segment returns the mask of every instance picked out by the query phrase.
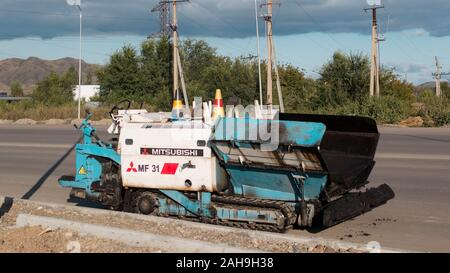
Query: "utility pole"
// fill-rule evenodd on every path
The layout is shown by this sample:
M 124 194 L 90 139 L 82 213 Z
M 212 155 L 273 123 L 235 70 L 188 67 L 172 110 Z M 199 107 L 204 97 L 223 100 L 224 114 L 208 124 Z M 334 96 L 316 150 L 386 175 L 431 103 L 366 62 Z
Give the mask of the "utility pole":
M 380 96 L 380 79 L 379 74 L 380 70 L 379 59 L 379 42 L 384 40 L 379 37 L 378 33 L 377 12 L 378 9 L 384 8 L 380 0 L 374 0 L 376 1 L 367 0 L 370 7 L 365 9 L 365 11 L 372 10 L 372 39 L 371 60 L 371 64 L 370 87 L 370 96 L 373 97 L 375 96 L 378 97 Z
M 275 70 L 276 77 L 276 81 L 278 94 L 279 100 L 280 112 L 283 113 L 285 112 L 284 103 L 284 101 L 282 93 L 280 78 L 277 61 L 276 56 L 275 44 L 272 44 L 273 52 L 273 58 Z
M 184 77 L 181 65 L 181 60 L 179 52 L 179 47 L 178 42 L 179 36 L 178 32 L 177 9 L 177 3 L 188 2 L 190 0 L 173 0 L 164 2 L 172 4 L 172 25 L 170 26 L 172 30 L 173 41 L 173 94 L 174 98 L 179 87 L 179 77 L 181 76 L 182 83 L 183 89 L 184 100 L 186 105 L 189 106 L 189 100 L 188 102 L 187 92 L 185 88 Z
M 273 85 L 272 72 L 273 74 L 272 63 L 273 59 L 272 58 L 273 51 L 272 46 L 272 41 L 273 29 L 272 31 L 273 24 L 272 20 L 273 12 L 273 2 L 272 0 L 268 0 L 267 4 L 267 15 L 265 16 L 266 26 L 266 31 L 268 56 L 267 63 L 267 104 L 271 107 L 273 104 Z
M 173 54 L 173 97 L 175 97 L 180 84 L 179 83 L 181 77 L 181 82 L 185 103 L 188 107 L 189 104 L 184 77 L 180 56 L 178 43 L 179 35 L 178 31 L 177 10 L 177 3 L 188 2 L 190 0 L 163 0 L 158 3 L 152 10 L 152 12 L 160 11 L 160 31 L 157 36 L 164 36 L 169 37 L 169 33 L 172 32 Z M 172 23 L 170 23 L 169 8 L 170 3 L 172 6 Z
M 169 7 L 169 3 L 166 1 L 161 1 L 156 5 L 155 5 L 151 12 L 159 12 L 160 22 L 160 32 L 151 36 L 158 36 L 162 37 L 163 36 L 168 37 L 170 34 L 170 26 Z
M 436 95 L 437 97 L 441 97 L 442 96 L 441 83 L 442 76 L 450 75 L 450 73 L 443 73 L 442 71 L 442 67 L 439 62 L 437 55 L 435 58 L 436 64 L 436 73 L 433 73 L 434 78 L 435 76 L 436 84 Z
M 255 4 L 255 10 L 256 30 L 257 47 L 258 67 L 259 84 L 260 100 L 260 106 L 264 105 L 263 104 L 263 98 L 262 81 L 261 62 L 260 40 L 259 26 L 259 22 L 258 7 L 257 0 L 254 0 Z
M 268 52 L 267 67 L 267 103 L 271 110 L 272 109 L 273 103 L 273 69 L 275 65 L 275 69 L 277 80 L 277 88 L 279 99 L 280 106 L 280 110 L 283 114 L 284 110 L 284 106 L 282 93 L 277 64 L 276 60 L 275 49 L 273 38 L 273 4 L 274 6 L 273 0 L 269 0 L 261 6 L 267 6 L 267 14 L 263 15 L 266 23 L 267 48 Z

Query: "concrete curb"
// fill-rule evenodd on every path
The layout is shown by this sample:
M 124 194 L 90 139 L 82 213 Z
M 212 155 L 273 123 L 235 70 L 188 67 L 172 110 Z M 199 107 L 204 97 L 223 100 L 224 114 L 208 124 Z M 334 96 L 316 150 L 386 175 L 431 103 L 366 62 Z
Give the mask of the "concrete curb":
M 86 208 L 55 204 L 51 204 L 14 199 L 14 203 L 27 205 L 29 206 L 59 210 L 71 210 L 83 214 L 91 216 L 98 216 L 119 217 L 142 221 L 143 225 L 151 225 L 164 224 L 169 225 L 174 224 L 181 225 L 187 229 L 195 229 L 204 232 L 221 232 L 225 234 L 235 234 L 237 231 L 241 235 L 251 239 L 268 241 L 274 244 L 283 244 L 302 245 L 309 249 L 319 246 L 323 246 L 340 250 L 353 250 L 359 252 L 367 253 L 371 252 L 367 245 L 327 239 L 321 238 L 312 238 L 289 234 L 277 234 L 273 233 L 247 230 L 221 226 L 210 225 L 167 218 L 133 214 L 97 209 Z M 389 248 L 379 248 L 372 251 L 378 253 L 408 253 L 413 251 Z M 0 197 L 0 205 L 4 203 L 5 198 Z
M 60 219 L 23 214 L 19 214 L 16 221 L 16 227 L 20 228 L 32 226 L 39 226 L 44 228 L 57 229 L 64 229 L 77 232 L 81 235 L 89 235 L 121 242 L 129 246 L 136 247 L 158 247 L 173 253 L 254 253 L 259 251 L 232 247 L 224 244 L 216 244 L 205 242 L 152 234 L 125 229 L 88 224 L 79 222 Z

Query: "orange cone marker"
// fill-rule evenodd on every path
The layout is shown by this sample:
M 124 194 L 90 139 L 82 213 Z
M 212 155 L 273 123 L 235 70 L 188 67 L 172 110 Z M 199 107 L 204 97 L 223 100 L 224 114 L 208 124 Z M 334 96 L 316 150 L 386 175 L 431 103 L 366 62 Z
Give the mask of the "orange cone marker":
M 213 107 L 213 120 L 215 120 L 219 118 L 223 118 L 225 117 L 225 113 L 222 95 L 222 93 L 220 89 L 217 89 L 216 92 L 215 99 Z

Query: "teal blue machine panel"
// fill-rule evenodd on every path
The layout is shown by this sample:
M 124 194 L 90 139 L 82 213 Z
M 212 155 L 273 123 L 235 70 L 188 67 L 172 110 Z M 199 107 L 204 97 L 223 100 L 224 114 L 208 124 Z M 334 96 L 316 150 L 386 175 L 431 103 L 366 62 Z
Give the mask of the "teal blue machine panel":
M 218 121 L 212 142 L 212 147 L 224 167 L 227 171 L 235 194 L 251 198 L 257 198 L 290 202 L 313 201 L 319 198 L 328 181 L 327 172 L 322 163 L 319 151 L 322 140 L 326 131 L 326 126 L 321 123 L 269 120 L 242 119 L 226 118 Z M 269 141 L 275 141 L 276 145 L 273 150 L 264 150 L 260 148 Z M 268 131 L 273 138 L 268 140 L 263 133 Z M 266 127 L 271 129 L 265 131 Z
M 328 179 L 327 174 L 313 173 L 294 173 L 286 171 L 265 170 L 261 169 L 254 169 L 246 167 L 232 166 L 228 166 L 227 170 L 231 178 L 231 182 L 233 186 L 235 194 L 251 198 L 257 198 L 275 200 L 290 202 L 297 202 L 302 201 L 303 197 L 305 201 L 317 200 L 325 187 Z M 302 177 L 303 181 L 301 181 L 298 177 Z
M 314 147 L 319 146 L 326 131 L 326 126 L 321 123 L 310 123 L 290 121 L 269 120 L 249 119 L 223 118 L 217 122 L 214 135 L 214 141 L 236 141 L 262 143 L 277 139 L 281 145 L 290 145 L 306 147 Z M 273 137 L 269 139 L 268 137 Z

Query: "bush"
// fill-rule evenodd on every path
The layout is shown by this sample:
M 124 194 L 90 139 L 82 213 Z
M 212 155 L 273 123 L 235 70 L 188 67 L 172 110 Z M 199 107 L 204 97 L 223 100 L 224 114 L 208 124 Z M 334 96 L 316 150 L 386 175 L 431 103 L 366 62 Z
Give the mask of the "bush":
M 17 81 L 13 81 L 10 86 L 11 94 L 12 97 L 23 97 L 24 95 L 23 89 L 21 83 Z
M 338 106 L 333 106 L 329 105 L 310 111 L 312 113 L 332 115 L 342 115 L 359 116 L 370 117 L 376 120 L 380 124 L 392 124 L 397 123 L 409 117 L 413 112 L 411 105 L 408 101 L 404 101 L 394 96 L 387 96 L 373 99 L 365 97 L 358 101 L 348 101 L 346 104 Z
M 431 120 L 435 123 L 430 125 L 439 126 L 443 126 L 450 123 L 450 103 L 446 97 L 439 98 L 435 96 L 432 92 L 423 92 L 417 100 L 425 105 L 420 110 L 418 114 L 426 120 Z

